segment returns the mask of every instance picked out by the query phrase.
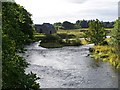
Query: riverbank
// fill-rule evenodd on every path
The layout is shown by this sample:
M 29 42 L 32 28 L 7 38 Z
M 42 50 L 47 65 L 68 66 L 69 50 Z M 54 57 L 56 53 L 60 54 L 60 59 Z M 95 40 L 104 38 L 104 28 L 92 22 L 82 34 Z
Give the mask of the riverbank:
M 96 60 L 101 60 L 105 62 L 108 62 L 112 65 L 119 71 L 120 71 L 120 56 L 118 56 L 115 52 L 115 51 L 114 47 L 110 46 L 106 46 L 108 45 L 104 46 L 93 46 L 90 50 L 92 54 L 92 57 Z

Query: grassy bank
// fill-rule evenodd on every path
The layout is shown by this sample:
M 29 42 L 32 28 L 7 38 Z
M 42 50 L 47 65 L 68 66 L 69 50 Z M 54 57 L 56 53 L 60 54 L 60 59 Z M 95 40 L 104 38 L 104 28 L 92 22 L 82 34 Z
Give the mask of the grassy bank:
M 61 29 L 57 31 L 57 34 L 66 34 L 66 36 L 69 35 L 73 35 L 78 38 L 82 38 L 83 36 L 83 32 L 80 32 L 80 29 L 68 30 L 63 30 Z
M 115 49 L 111 46 L 95 46 L 91 49 L 90 50 L 92 53 L 92 57 L 97 60 L 102 60 L 106 62 L 108 62 L 113 65 L 113 66 L 119 70 L 120 70 L 120 56 L 119 56 L 115 53 Z
M 36 41 L 42 40 L 45 36 L 46 38 L 46 35 L 41 33 L 34 33 L 35 42 Z

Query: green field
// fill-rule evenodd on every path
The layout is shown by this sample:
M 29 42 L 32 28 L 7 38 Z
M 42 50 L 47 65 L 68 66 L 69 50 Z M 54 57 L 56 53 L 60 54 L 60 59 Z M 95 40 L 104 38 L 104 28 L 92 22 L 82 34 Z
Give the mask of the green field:
M 80 32 L 80 29 L 67 30 L 63 30 L 61 29 L 57 31 L 57 34 L 63 34 L 74 35 L 78 38 L 84 37 L 83 36 L 83 32 Z

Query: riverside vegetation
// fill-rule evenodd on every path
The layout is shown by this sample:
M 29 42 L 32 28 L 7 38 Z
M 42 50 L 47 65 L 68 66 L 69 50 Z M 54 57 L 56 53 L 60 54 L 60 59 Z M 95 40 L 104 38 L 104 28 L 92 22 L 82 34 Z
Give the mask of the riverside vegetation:
M 64 38 L 64 33 L 63 35 L 61 34 L 57 35 L 55 34 L 53 35 L 46 35 L 46 37 L 44 37 L 40 43 L 40 46 L 47 48 L 59 48 L 65 46 L 77 46 L 82 45 L 80 40 L 78 38 L 70 39 L 62 39 L 63 36 Z M 66 36 L 68 36 L 67 34 Z
M 89 28 L 85 28 L 80 28 L 82 27 L 80 23 L 80 22 L 76 24 L 75 25 L 69 22 L 63 22 L 63 24 L 61 23 L 56 23 L 55 22 L 54 27 L 57 27 L 57 33 L 53 35 L 48 35 L 37 33 L 36 32 L 35 37 L 39 40 L 41 39 L 42 41 L 40 42 L 40 46 L 47 48 L 56 48 L 64 46 L 78 46 L 84 44 L 92 43 L 96 42 L 97 43 L 96 41 L 90 42 L 90 41 L 88 42 L 87 38 L 86 38 L 85 33 L 89 31 Z M 102 28 L 105 30 L 100 31 L 100 29 L 103 27 L 99 26 L 99 30 L 98 31 L 95 32 L 97 32 L 96 35 L 100 35 L 95 37 L 96 38 L 92 37 L 95 39 L 95 38 L 98 39 L 99 42 L 103 41 L 103 40 L 106 36 L 108 34 L 109 36 L 109 32 L 112 30 L 109 28 L 105 28 L 107 29 Z M 52 39 L 50 42 L 49 38 L 53 39 L 51 38 L 53 37 L 55 38 L 56 36 L 56 42 L 55 40 L 53 41 Z M 91 21 L 89 20 L 89 23 L 87 21 L 87 24 L 86 22 L 87 26 L 85 27 L 88 27 L 88 23 L 89 24 Z M 58 39 L 58 42 L 57 40 L 58 36 L 60 40 L 61 39 L 60 43 Z M 103 34 L 104 32 L 104 38 L 102 39 L 103 35 L 102 37 Z M 42 40 L 44 37 L 44 41 Z M 81 39 L 81 38 L 85 38 L 85 39 Z M 102 42 L 104 43 L 107 41 Z M 76 27 L 77 24 L 77 29 Z M 97 38 L 100 37 L 102 38 Z M 46 43 L 45 41 L 46 38 Z M 102 23 L 101 24 L 102 26 Z M 78 26 L 79 25 L 81 26 Z
M 77 30 L 72 30 L 74 24 L 68 23 L 73 26 L 68 28 L 66 26 L 66 22 L 64 22 L 64 29 L 71 29 L 69 30 L 59 30 L 58 29 L 57 34 L 52 35 L 48 35 L 40 34 L 36 33 L 34 27 L 33 28 L 33 23 L 31 19 L 31 14 L 21 6 L 15 3 L 5 2 L 2 5 L 2 42 L 3 40 L 2 47 L 2 67 L 2 89 L 7 89 L 12 90 L 20 88 L 22 88 L 22 90 L 29 89 L 35 90 L 39 90 L 40 87 L 36 80 L 39 79 L 36 75 L 31 72 L 32 73 L 27 74 L 26 75 L 25 70 L 29 64 L 23 58 L 16 54 L 19 53 L 24 52 L 24 45 L 29 44 L 35 41 L 41 40 L 41 41 L 40 45 L 47 48 L 61 47 L 66 46 L 78 46 L 84 44 L 91 43 L 95 43 L 95 46 L 89 50 L 92 52 L 92 57 L 98 60 L 108 61 L 114 66 L 118 69 L 120 69 L 120 26 L 119 28 L 120 22 L 120 17 L 119 19 L 115 21 L 114 28 L 112 31 L 111 37 L 110 39 L 106 39 L 106 33 L 104 28 L 102 24 L 99 20 L 92 20 L 88 22 L 86 22 L 90 24 L 86 26 L 84 26 L 86 21 L 84 21 L 81 23 L 78 21 L 76 25 L 75 25 Z M 88 27 L 87 32 L 80 32 L 79 28 L 81 28 L 78 24 L 82 25 L 82 28 Z M 61 28 L 61 26 L 56 26 L 56 28 Z M 86 40 L 81 40 L 82 37 L 86 38 L 84 39 Z M 104 22 L 104 26 L 109 27 L 105 24 Z M 110 23 L 111 28 L 113 23 Z
M 120 70 L 120 19 L 119 17 L 117 21 L 116 19 L 113 30 L 111 30 L 111 38 L 108 39 L 104 37 L 107 35 L 105 34 L 104 29 L 101 23 L 102 22 L 97 21 L 99 20 L 93 21 L 91 21 L 89 25 L 90 25 L 89 30 L 86 34 L 85 32 L 85 39 L 87 36 L 87 39 L 86 40 L 90 42 L 95 43 L 95 47 L 94 45 L 93 48 L 90 49 L 91 54 L 92 52 L 92 57 L 97 60 L 99 61 L 100 60 L 107 61 L 111 63 L 117 70 Z
M 62 30 L 61 29 L 57 31 L 57 34 L 53 35 L 46 36 L 40 44 L 41 44 L 41 46 L 48 48 L 53 48 L 67 46 L 78 46 L 84 44 L 93 43 L 96 45 L 92 47 L 94 48 L 90 48 L 90 51 L 92 55 L 91 57 L 92 57 L 97 60 L 99 61 L 100 60 L 107 61 L 111 63 L 115 68 L 120 69 L 120 49 L 119 45 L 120 47 L 119 38 L 120 38 L 119 27 L 120 23 L 119 20 L 116 20 L 114 24 L 114 28 L 110 29 L 107 29 L 107 33 L 106 30 L 104 27 L 103 23 L 101 22 L 98 19 L 94 20 L 89 21 L 89 28 L 84 30 L 86 31 L 84 32 L 79 31 L 82 29 L 78 29 Z M 110 38 L 106 38 L 107 35 L 109 35 L 112 37 Z M 52 37 L 57 38 L 53 40 L 49 38 L 54 38 Z M 82 40 L 78 39 L 80 38 L 85 38 Z

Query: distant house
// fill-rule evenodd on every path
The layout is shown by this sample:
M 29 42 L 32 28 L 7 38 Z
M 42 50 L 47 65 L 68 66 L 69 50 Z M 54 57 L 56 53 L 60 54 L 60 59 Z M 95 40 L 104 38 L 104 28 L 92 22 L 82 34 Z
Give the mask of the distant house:
M 53 25 L 48 23 L 43 23 L 42 25 L 38 24 L 35 25 L 36 31 L 39 33 L 49 34 L 53 34 L 57 32 L 56 31 Z

